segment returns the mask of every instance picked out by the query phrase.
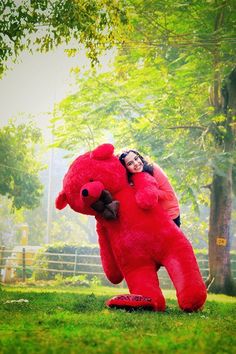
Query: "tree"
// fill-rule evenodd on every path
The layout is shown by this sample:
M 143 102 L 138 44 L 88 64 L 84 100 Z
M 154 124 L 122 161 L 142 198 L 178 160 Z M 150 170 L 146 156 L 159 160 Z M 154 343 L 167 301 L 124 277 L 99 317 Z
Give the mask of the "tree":
M 3 127 L 0 131 L 0 194 L 12 199 L 12 207 L 18 209 L 23 208 L 30 209 L 35 208 L 39 203 L 43 188 L 38 177 L 38 172 L 42 169 L 42 165 L 37 159 L 35 151 L 41 137 L 39 129 L 35 128 L 30 124 L 23 124 L 16 126 L 12 123 L 7 126 Z
M 4 246 L 8 248 L 15 246 L 17 240 L 18 242 L 21 235 L 19 225 L 23 223 L 23 214 L 22 210 L 16 211 L 13 213 L 11 212 L 12 208 L 12 201 L 7 198 L 8 197 L 0 196 L 0 246 Z
M 214 94 L 214 105 L 216 114 L 222 113 L 222 123 L 223 130 L 218 130 L 215 134 L 216 145 L 224 154 L 223 159 L 218 160 L 213 168 L 212 182 L 210 186 L 211 196 L 210 200 L 211 204 L 209 231 L 209 257 L 210 273 L 206 284 L 211 287 L 211 291 L 220 292 L 223 290 L 230 294 L 234 294 L 236 290 L 234 282 L 232 278 L 230 260 L 230 252 L 231 242 L 230 227 L 232 207 L 232 196 L 233 168 L 236 164 L 235 157 L 235 139 L 236 133 L 235 129 L 236 105 L 236 68 L 234 68 L 227 79 L 225 86 L 221 90 L 221 96 L 218 92 Z
M 15 61 L 21 51 L 26 49 L 32 52 L 36 49 L 43 52 L 48 51 L 63 43 L 67 44 L 74 39 L 75 40 L 67 52 L 72 55 L 81 48 L 81 43 L 87 49 L 89 57 L 93 64 L 97 62 L 99 53 L 110 46 L 114 39 L 119 37 L 119 25 L 126 23 L 126 16 L 122 6 L 123 1 L 109 0 L 111 1 L 101 0 L 25 0 L 20 1 L 14 0 L 2 0 L 0 6 L 1 19 L 0 22 L 0 77 L 7 68 L 9 59 Z
M 197 211 L 199 203 L 208 203 L 207 187 L 210 187 L 209 254 L 210 277 L 208 283 L 209 291 L 235 294 L 235 288 L 230 267 L 230 229 L 232 189 L 232 179 L 235 175 L 235 142 L 235 40 L 234 29 L 236 25 L 235 1 L 197 1 L 173 2 L 169 0 L 155 1 L 134 1 L 129 1 L 129 9 L 128 13 L 131 31 L 123 33 L 123 45 L 118 47 L 118 54 L 115 61 L 115 71 L 91 77 L 81 82 L 79 91 L 62 102 L 54 121 L 63 122 L 63 128 L 59 127 L 57 133 L 57 141 L 64 147 L 72 149 L 82 144 L 93 145 L 99 140 L 97 132 L 104 132 L 106 128 L 111 129 L 116 138 L 116 146 L 128 145 L 136 147 L 155 158 L 167 169 L 182 196 L 182 201 L 191 200 Z

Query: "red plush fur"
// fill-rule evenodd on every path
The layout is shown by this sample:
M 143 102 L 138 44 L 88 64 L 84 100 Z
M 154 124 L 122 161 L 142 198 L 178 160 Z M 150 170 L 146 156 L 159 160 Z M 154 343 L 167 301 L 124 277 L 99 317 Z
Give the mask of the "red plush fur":
M 140 307 L 146 305 L 158 311 L 165 311 L 165 300 L 159 285 L 157 271 L 162 265 L 166 268 L 175 287 L 180 308 L 186 311 L 196 311 L 202 307 L 206 299 L 206 289 L 199 270 L 191 245 L 183 233 L 174 223 L 158 203 L 156 188 L 156 183 L 153 177 L 146 173 L 139 173 L 135 175 L 134 186 L 130 186 L 127 181 L 126 172 L 117 157 L 113 155 L 114 147 L 110 144 L 103 144 L 91 152 L 78 157 L 70 167 L 63 181 L 63 189 L 56 200 L 56 207 L 61 209 L 68 203 L 72 209 L 77 212 L 95 216 L 97 221 L 97 230 L 103 267 L 107 277 L 114 284 L 120 283 L 125 277 L 130 293 L 135 296 L 108 300 L 108 306 L 127 307 L 139 307 L 138 303 L 134 304 L 138 298 Z M 103 190 L 109 191 L 114 201 L 119 201 L 118 217 L 113 220 L 106 220 L 102 214 L 92 209 L 91 205 L 99 199 Z M 139 299 L 143 296 L 143 302 Z M 151 298 L 151 302 L 146 301 Z

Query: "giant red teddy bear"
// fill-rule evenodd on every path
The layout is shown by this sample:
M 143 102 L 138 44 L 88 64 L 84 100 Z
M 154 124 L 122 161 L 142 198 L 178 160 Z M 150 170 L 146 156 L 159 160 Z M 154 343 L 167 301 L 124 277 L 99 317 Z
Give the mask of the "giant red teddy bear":
M 56 207 L 61 210 L 68 204 L 77 212 L 88 215 L 94 215 L 97 221 L 97 230 L 99 241 L 102 264 L 107 278 L 116 285 L 125 279 L 131 294 L 114 297 L 107 302 L 108 306 L 112 307 L 131 308 L 148 307 L 156 311 L 165 311 L 165 300 L 159 285 L 157 272 L 161 265 L 165 267 L 176 289 L 177 297 L 180 308 L 185 311 L 196 311 L 202 307 L 206 299 L 206 289 L 199 270 L 191 245 L 183 233 L 168 216 L 159 205 L 156 191 L 157 183 L 153 177 L 146 173 L 139 173 L 134 175 L 134 186 L 129 186 L 125 169 L 114 154 L 114 147 L 110 144 L 102 144 L 92 151 L 79 156 L 71 165 L 63 180 L 63 188 L 56 200 Z

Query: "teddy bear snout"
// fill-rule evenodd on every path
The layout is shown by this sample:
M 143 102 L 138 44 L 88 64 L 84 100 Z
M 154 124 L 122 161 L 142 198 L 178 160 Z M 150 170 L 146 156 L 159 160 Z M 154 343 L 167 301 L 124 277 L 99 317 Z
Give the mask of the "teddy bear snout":
M 89 194 L 87 189 L 83 189 L 82 191 L 82 195 L 83 197 L 87 197 Z
M 94 202 L 98 199 L 99 199 L 104 188 L 103 184 L 99 181 L 93 181 L 82 185 L 80 190 L 80 194 L 82 198 L 84 200 L 86 204 L 90 202 L 88 201 Z

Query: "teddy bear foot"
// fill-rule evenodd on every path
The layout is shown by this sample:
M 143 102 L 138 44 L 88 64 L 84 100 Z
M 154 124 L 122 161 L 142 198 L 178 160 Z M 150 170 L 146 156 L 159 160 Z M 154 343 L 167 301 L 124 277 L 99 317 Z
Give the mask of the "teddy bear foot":
M 114 297 L 110 299 L 106 302 L 106 305 L 111 308 L 122 309 L 124 309 L 128 311 L 132 311 L 142 309 L 144 310 L 155 311 L 157 310 L 156 305 L 153 300 L 152 298 L 141 295 L 131 294 L 126 294 L 122 295 L 119 295 Z

